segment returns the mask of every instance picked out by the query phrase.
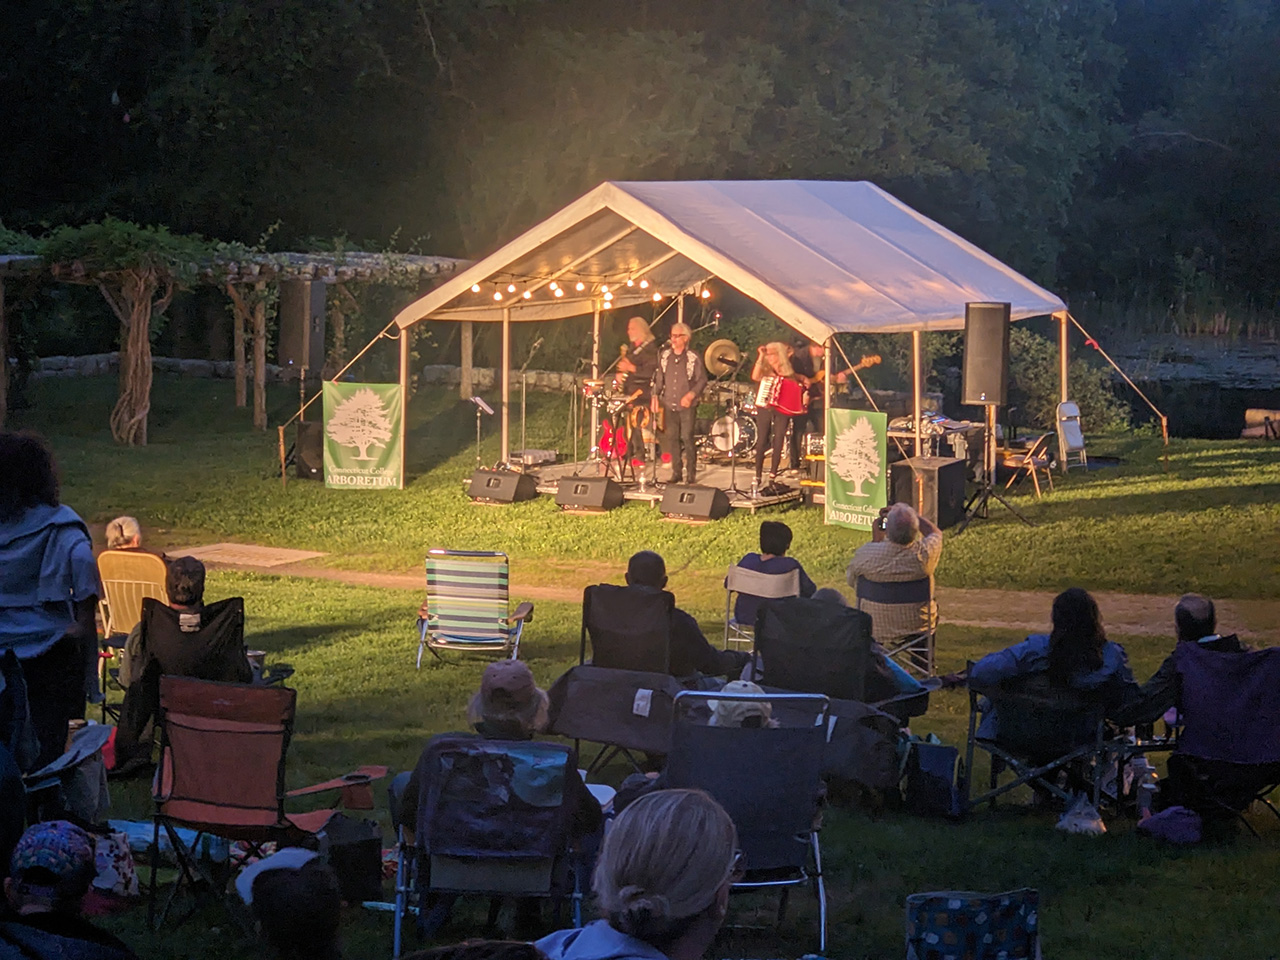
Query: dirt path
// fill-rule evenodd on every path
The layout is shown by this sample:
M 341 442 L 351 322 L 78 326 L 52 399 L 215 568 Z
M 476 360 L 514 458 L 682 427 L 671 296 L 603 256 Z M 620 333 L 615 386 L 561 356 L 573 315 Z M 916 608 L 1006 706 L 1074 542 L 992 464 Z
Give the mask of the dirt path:
M 937 596 L 942 622 L 960 626 L 1016 629 L 1027 632 L 1047 630 L 1053 592 L 939 587 Z M 1117 636 L 1172 636 L 1175 596 L 1095 592 L 1108 631 Z M 348 571 L 319 567 L 307 562 L 276 565 L 268 568 L 246 564 L 209 562 L 210 568 L 329 580 L 356 585 L 421 591 L 423 584 L 422 574 Z M 1224 631 L 1235 631 L 1248 643 L 1267 645 L 1280 645 L 1280 601 L 1258 600 L 1223 600 L 1217 602 L 1218 619 Z M 522 599 L 579 602 L 583 593 L 580 586 L 526 584 L 514 579 L 511 592 Z

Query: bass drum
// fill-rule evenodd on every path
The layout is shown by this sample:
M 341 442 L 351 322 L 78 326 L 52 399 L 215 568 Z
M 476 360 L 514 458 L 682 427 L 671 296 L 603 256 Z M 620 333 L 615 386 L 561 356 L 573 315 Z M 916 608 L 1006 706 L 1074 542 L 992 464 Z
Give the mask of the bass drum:
M 742 455 L 753 450 L 756 444 L 757 430 L 754 420 L 749 417 L 739 415 L 738 417 L 724 416 L 713 422 L 709 434 L 714 449 L 720 453 L 727 455 L 731 453 Z

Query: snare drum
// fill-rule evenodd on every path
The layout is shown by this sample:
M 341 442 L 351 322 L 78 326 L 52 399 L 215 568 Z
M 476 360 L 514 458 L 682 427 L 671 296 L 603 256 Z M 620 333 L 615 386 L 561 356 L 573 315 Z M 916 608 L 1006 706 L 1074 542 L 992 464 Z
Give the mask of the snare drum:
M 605 387 L 605 381 L 600 379 L 588 379 L 583 381 L 582 386 L 582 392 L 584 397 L 588 399 L 597 399 L 603 395 Z

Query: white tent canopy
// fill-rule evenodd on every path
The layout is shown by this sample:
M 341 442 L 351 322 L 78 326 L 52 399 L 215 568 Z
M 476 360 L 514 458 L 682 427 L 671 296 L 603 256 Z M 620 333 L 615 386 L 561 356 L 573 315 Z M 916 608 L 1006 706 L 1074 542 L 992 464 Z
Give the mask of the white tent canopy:
M 592 374 L 599 375 L 600 312 L 694 291 L 712 277 L 732 286 L 811 339 L 826 344 L 837 333 L 913 333 L 918 452 L 921 384 L 919 337 L 922 331 L 962 329 L 967 302 L 1009 302 L 1013 320 L 1056 313 L 1060 320 L 1062 396 L 1066 398 L 1066 307 L 1063 301 L 972 244 L 868 182 L 776 181 L 605 182 L 402 310 L 394 319 L 401 335 L 401 383 L 408 383 L 407 329 L 424 320 L 503 322 L 502 460 L 509 455 L 509 323 L 595 315 Z
M 395 320 L 402 329 L 427 319 L 502 321 L 506 307 L 512 322 L 555 319 L 591 313 L 607 285 L 616 308 L 648 301 L 653 290 L 668 295 L 692 288 L 714 276 L 747 295 L 785 322 L 816 341 L 844 332 L 896 332 L 962 329 L 966 302 L 1010 302 L 1014 320 L 1066 310 L 1063 301 L 965 240 L 868 182 L 808 181 L 693 181 L 685 182 L 606 182 L 401 311 Z M 651 283 L 644 292 L 624 282 L 643 278 Z M 554 297 L 552 281 L 564 288 L 565 297 Z

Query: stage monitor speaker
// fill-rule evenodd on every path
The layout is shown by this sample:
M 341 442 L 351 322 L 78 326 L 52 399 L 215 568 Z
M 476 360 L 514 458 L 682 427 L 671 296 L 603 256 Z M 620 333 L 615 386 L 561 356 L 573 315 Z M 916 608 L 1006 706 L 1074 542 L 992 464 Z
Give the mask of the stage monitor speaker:
M 727 494 L 719 488 L 697 485 L 667 484 L 660 505 L 660 511 L 665 517 L 681 519 L 715 520 L 725 517 L 729 512 L 730 506 Z
M 957 458 L 917 457 L 896 462 L 891 465 L 891 503 L 907 503 L 943 530 L 961 521 L 965 513 L 965 461 Z
M 325 357 L 325 311 L 326 289 L 324 282 L 301 280 L 281 281 L 278 309 L 279 336 L 277 357 L 286 377 L 298 377 L 301 367 L 306 367 L 309 377 L 320 377 Z
M 324 481 L 323 465 L 323 444 L 324 438 L 323 423 L 312 421 L 300 421 L 297 425 L 297 434 L 295 452 L 295 469 L 297 478 Z
M 1007 405 L 1011 305 L 1007 303 L 967 303 L 965 309 L 965 336 L 961 403 L 977 405 Z
M 602 512 L 614 509 L 623 504 L 623 489 L 617 482 L 608 477 L 565 477 L 559 480 L 555 501 L 561 507 L 566 509 Z
M 474 501 L 489 503 L 509 503 L 530 500 L 537 496 L 536 479 L 531 475 L 511 471 L 478 469 L 472 474 L 468 495 Z

